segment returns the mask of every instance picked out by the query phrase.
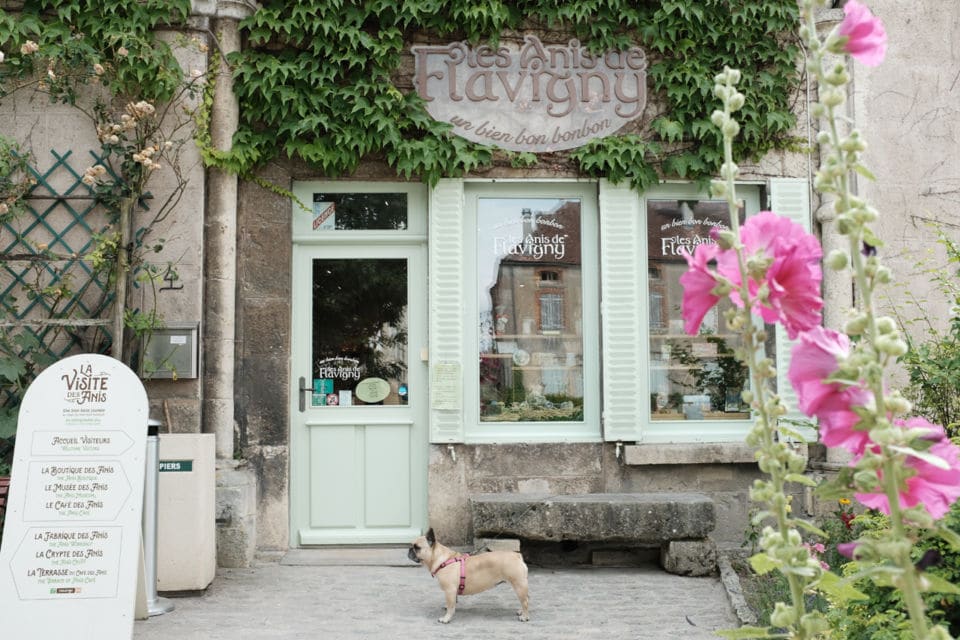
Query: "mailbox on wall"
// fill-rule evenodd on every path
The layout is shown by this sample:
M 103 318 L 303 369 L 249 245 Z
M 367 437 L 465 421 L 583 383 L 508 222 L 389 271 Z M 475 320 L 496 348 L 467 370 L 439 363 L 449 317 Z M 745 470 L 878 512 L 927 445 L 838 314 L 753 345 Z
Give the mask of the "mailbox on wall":
M 140 376 L 145 379 L 189 379 L 198 377 L 198 322 L 188 322 L 186 323 L 171 323 L 166 326 L 155 329 L 143 338 L 140 363 Z

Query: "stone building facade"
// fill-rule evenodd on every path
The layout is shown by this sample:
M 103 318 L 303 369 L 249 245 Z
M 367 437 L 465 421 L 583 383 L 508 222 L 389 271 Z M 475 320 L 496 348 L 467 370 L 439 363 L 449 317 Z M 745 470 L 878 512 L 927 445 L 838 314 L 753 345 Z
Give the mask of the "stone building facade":
M 219 563 L 239 567 L 259 554 L 327 544 L 398 544 L 430 525 L 451 545 L 470 544 L 475 534 L 470 498 L 479 494 L 570 495 L 703 493 L 714 502 L 716 525 L 711 537 L 721 547 L 736 549 L 743 543 L 751 510 L 748 489 L 759 472 L 743 437 L 750 419 L 736 400 L 735 382 L 710 396 L 676 359 L 678 349 L 718 362 L 726 347 L 706 340 L 685 348 L 677 330 L 676 287 L 667 282 L 672 264 L 649 222 L 657 211 L 668 220 L 709 219 L 709 198 L 692 184 L 669 183 L 639 194 L 628 187 L 547 169 L 496 168 L 461 179 L 443 179 L 436 187 L 399 179 L 387 166 L 370 160 L 350 176 L 332 179 L 298 160 L 270 163 L 250 182 L 204 167 L 194 159 L 188 192 L 170 226 L 165 255 L 178 255 L 183 289 L 159 294 L 159 306 L 167 322 L 197 322 L 200 328 L 200 373 L 196 379 L 147 381 L 152 407 L 173 432 L 217 434 Z M 858 183 L 858 190 L 881 209 L 884 253 L 903 287 L 922 299 L 930 284 L 918 266 L 918 252 L 936 249 L 934 223 L 960 241 L 959 81 L 960 8 L 926 1 L 905 12 L 896 0 L 877 0 L 871 4 L 891 34 L 887 61 L 878 68 L 854 67 L 850 116 L 866 131 L 871 146 L 866 157 L 879 181 Z M 484 269 L 511 262 L 478 239 L 482 211 L 494 211 L 498 199 L 542 211 L 575 205 L 579 218 L 575 231 L 543 214 L 539 238 L 569 238 L 564 247 L 581 255 L 558 262 L 539 256 L 525 272 L 528 298 L 483 297 Z M 404 334 L 401 374 L 377 359 L 377 375 L 349 361 L 372 357 L 363 347 L 330 356 L 322 339 L 345 323 L 320 302 L 329 287 L 341 291 L 350 265 L 369 269 L 370 297 L 402 272 L 410 306 L 368 334 L 399 354 L 387 341 Z M 809 188 L 816 158 L 774 153 L 742 171 L 746 215 L 768 207 L 803 219 L 829 249 L 839 241 L 826 205 Z M 67 124 L 73 115 L 28 103 L 0 104 L 15 132 L 31 131 L 33 149 L 92 146 L 96 139 Z M 255 9 L 251 2 L 197 1 L 187 31 L 204 40 L 216 32 L 225 51 L 241 48 L 237 21 Z M 220 72 L 213 114 L 214 144 L 228 147 L 237 116 L 228 74 Z M 827 273 L 825 324 L 838 327 L 851 300 L 851 284 Z M 356 194 L 377 196 L 406 212 L 403 224 L 359 222 L 365 209 Z M 797 102 L 800 137 L 813 140 L 816 123 L 808 122 L 805 108 L 816 89 L 808 86 Z M 823 474 L 844 461 L 810 447 L 810 473 Z M 529 234 L 504 217 L 501 246 L 519 246 Z M 501 367 L 487 397 L 478 381 L 485 358 Z M 946 319 L 950 306 L 931 297 L 924 303 L 928 318 Z M 811 494 L 800 492 L 794 502 L 812 514 L 817 508 Z M 907 294 L 892 293 L 885 304 L 902 310 Z M 836 8 L 821 15 L 825 27 L 843 17 Z M 293 193 L 304 206 L 261 184 L 273 184 Z M 517 419 L 500 420 L 510 410 L 529 412 Z M 206 70 L 207 60 L 198 58 L 185 63 Z M 332 204 L 337 227 L 323 217 Z

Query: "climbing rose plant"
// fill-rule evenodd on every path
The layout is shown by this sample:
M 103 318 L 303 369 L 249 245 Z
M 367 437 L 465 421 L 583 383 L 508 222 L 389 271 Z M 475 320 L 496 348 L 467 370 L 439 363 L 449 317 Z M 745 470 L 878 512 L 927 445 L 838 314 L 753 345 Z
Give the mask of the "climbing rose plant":
M 859 298 L 842 333 L 821 326 L 822 251 L 818 240 L 794 222 L 767 210 L 739 224 L 732 142 L 740 130 L 733 114 L 745 104 L 736 88 L 741 73 L 729 68 L 715 78 L 715 94 L 724 104 L 711 118 L 723 133 L 725 161 L 711 191 L 729 201 L 731 229 L 714 233 L 715 243 L 700 245 L 687 259 L 689 269 L 680 279 L 685 291 L 681 307 L 687 333 L 696 334 L 706 313 L 725 297 L 736 305 L 725 316 L 728 327 L 744 336 L 738 356 L 750 369 L 751 389 L 743 393 L 758 419 L 747 441 L 758 448 L 758 465 L 770 478 L 756 481 L 750 496 L 767 506 L 756 521 L 772 520 L 759 537 L 762 551 L 750 560 L 758 574 L 778 569 L 787 578 L 792 602 L 778 602 L 770 619 L 778 630 L 747 628 L 725 633 L 730 638 L 778 637 L 800 639 L 827 637 L 831 629 L 822 613 L 806 609 L 806 594 L 817 589 L 835 603 L 864 596 L 826 568 L 800 534 L 800 529 L 825 537 L 814 525 L 793 516 L 784 488 L 790 481 L 814 485 L 803 473 L 806 462 L 785 442 L 794 434 L 778 419 L 787 412 L 769 381 L 776 376 L 774 363 L 765 354 L 765 323 L 780 323 L 794 341 L 788 375 L 802 413 L 817 419 L 823 444 L 846 450 L 853 459 L 833 484 L 833 494 L 852 495 L 865 506 L 889 515 L 890 527 L 879 536 L 855 541 L 841 550 L 862 563 L 864 575 L 900 591 L 908 611 L 912 637 L 918 640 L 951 638 L 947 629 L 930 624 L 921 594 L 929 590 L 960 593 L 960 589 L 928 574 L 914 564 L 911 554 L 915 542 L 934 533 L 960 549 L 960 536 L 938 523 L 960 495 L 960 449 L 948 439 L 943 427 L 911 414 L 912 406 L 888 381 L 888 371 L 908 349 L 893 319 L 876 313 L 873 290 L 891 280 L 891 271 L 880 262 L 877 249 L 883 245 L 870 226 L 880 214 L 851 189 L 853 173 L 871 177 L 860 158 L 866 144 L 858 130 L 843 131 L 846 121 L 840 112 L 849 78 L 846 62 L 826 63 L 827 55 L 849 56 L 866 65 L 878 66 L 886 55 L 887 37 L 882 22 L 861 2 L 847 0 L 844 20 L 822 41 L 813 15 L 823 0 L 802 0 L 800 36 L 808 52 L 807 69 L 818 80 L 819 100 L 811 110 L 826 123 L 817 138 L 822 162 L 814 186 L 831 201 L 840 234 L 847 237 L 848 249 L 831 252 L 825 262 L 832 270 L 852 272 Z

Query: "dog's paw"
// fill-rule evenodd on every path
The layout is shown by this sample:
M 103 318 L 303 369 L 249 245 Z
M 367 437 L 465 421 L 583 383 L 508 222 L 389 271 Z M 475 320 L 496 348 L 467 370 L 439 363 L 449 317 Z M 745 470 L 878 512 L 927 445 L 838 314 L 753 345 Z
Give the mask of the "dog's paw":
M 518 620 L 521 622 L 526 622 L 530 620 L 529 615 L 525 614 L 522 610 L 518 611 L 517 612 Z
M 448 624 L 450 621 L 450 619 L 446 617 L 445 617 L 438 618 L 437 622 L 444 624 Z

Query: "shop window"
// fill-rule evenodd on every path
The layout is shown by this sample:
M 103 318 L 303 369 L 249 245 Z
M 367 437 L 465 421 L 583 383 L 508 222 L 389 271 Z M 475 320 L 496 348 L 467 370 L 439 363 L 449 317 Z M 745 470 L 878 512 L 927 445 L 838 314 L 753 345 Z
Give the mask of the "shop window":
M 728 227 L 727 203 L 710 199 L 693 184 L 661 184 L 639 194 L 627 184 L 477 182 L 444 180 L 433 192 L 430 235 L 432 315 L 430 351 L 433 371 L 431 439 L 435 442 L 583 442 L 608 441 L 658 443 L 742 441 L 752 422 L 740 397 L 748 378 L 734 355 L 740 337 L 726 330 L 724 313 L 731 305 L 726 300 L 708 315 L 698 336 L 687 336 L 683 329 L 681 276 L 688 268 L 683 254 L 712 239 L 710 231 Z M 769 192 L 771 208 L 803 224 L 809 221 L 808 185 L 801 179 L 774 179 Z M 754 185 L 741 185 L 741 221 L 760 210 L 762 189 Z M 777 328 L 769 327 L 766 353 L 785 363 L 790 344 Z M 788 385 L 777 379 L 781 394 L 789 393 Z
M 724 201 L 706 200 L 670 200 L 648 199 L 647 204 L 649 296 L 650 411 L 652 420 L 709 420 L 724 419 L 743 420 L 749 417 L 748 408 L 741 400 L 741 394 L 748 379 L 746 368 L 735 358 L 734 351 L 740 344 L 740 337 L 725 328 L 724 312 L 733 305 L 725 299 L 707 314 L 697 336 L 685 334 L 681 308 L 683 289 L 678 279 L 688 269 L 683 253 L 691 253 L 701 244 L 714 242 L 710 234 L 729 228 L 728 204 Z
M 598 399 L 584 397 L 584 302 L 582 238 L 584 212 L 581 198 L 561 197 L 477 197 L 476 204 L 477 343 L 479 352 L 478 412 L 479 424 L 538 423 L 584 423 L 584 405 Z

